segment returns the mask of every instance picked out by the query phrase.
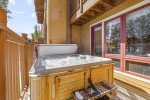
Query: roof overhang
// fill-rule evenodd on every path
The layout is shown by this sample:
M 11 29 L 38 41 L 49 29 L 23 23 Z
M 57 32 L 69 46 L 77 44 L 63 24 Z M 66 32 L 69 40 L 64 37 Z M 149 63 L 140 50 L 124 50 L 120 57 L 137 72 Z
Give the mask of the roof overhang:
M 39 24 L 43 24 L 44 14 L 44 0 L 34 0 L 35 8 L 35 10 L 37 18 Z

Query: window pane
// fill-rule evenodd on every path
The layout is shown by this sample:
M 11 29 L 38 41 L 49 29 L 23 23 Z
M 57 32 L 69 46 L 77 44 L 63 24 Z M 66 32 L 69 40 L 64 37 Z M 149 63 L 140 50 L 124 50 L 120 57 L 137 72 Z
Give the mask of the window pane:
M 107 23 L 106 26 L 106 37 L 107 49 L 107 53 L 114 54 L 120 54 L 120 18 L 116 19 Z
M 98 56 L 102 56 L 102 27 L 101 26 L 94 29 L 94 55 Z
M 127 71 L 131 71 L 137 73 L 145 75 L 150 76 L 150 64 L 146 64 L 135 62 L 127 61 L 126 64 L 126 69 Z
M 112 59 L 115 64 L 114 65 L 115 68 L 120 68 L 120 60 L 116 59 Z
M 126 55 L 132 55 L 137 56 L 150 57 L 150 7 L 149 7 L 142 9 L 136 12 L 129 14 L 126 19 Z

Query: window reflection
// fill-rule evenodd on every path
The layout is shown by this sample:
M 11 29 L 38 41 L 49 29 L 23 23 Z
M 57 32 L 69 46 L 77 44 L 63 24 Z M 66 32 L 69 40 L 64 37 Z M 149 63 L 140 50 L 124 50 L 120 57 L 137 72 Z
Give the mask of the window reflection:
M 150 64 L 139 63 L 137 62 L 127 61 L 126 64 L 126 70 L 129 71 L 134 72 L 145 75 L 150 76 Z
M 102 56 L 102 27 L 101 26 L 94 29 L 94 55 L 98 56 Z
M 126 19 L 126 55 L 132 55 L 137 56 L 150 57 L 150 7 L 146 7 L 148 8 L 145 8 L 136 12 L 129 14 Z
M 116 59 L 112 59 L 114 63 L 114 67 L 116 68 L 120 68 L 120 60 Z
M 116 54 L 120 54 L 120 18 L 116 19 L 107 23 L 106 26 L 106 37 L 107 49 L 107 53 Z

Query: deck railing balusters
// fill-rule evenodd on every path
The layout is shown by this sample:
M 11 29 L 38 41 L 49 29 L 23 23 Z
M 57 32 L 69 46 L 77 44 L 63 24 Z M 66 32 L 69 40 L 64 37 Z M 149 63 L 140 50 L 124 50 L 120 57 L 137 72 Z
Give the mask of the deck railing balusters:
M 27 88 L 29 84 L 29 77 L 28 73 L 33 63 L 34 59 L 34 43 L 32 42 L 28 42 L 27 35 L 25 34 L 22 35 L 22 37 L 18 35 L 14 32 L 5 26 L 0 24 L 0 65 L 0 88 L 3 90 L 0 90 L 0 100 L 17 100 L 20 98 L 22 99 Z

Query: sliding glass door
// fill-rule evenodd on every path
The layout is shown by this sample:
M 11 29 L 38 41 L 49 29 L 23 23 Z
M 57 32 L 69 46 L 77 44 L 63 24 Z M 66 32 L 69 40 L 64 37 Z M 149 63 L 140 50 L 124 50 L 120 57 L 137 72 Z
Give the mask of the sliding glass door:
M 102 27 L 100 23 L 99 25 L 97 25 L 93 27 L 92 26 L 91 39 L 91 54 L 97 56 L 102 56 Z

